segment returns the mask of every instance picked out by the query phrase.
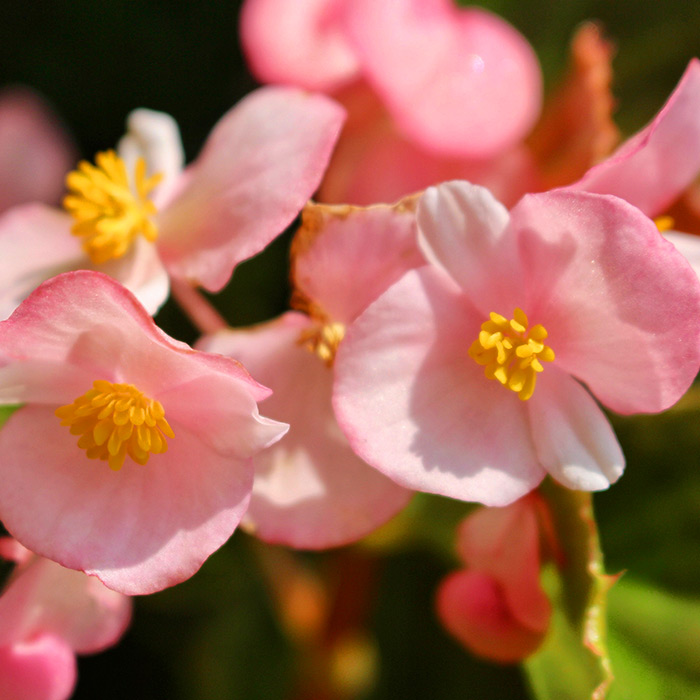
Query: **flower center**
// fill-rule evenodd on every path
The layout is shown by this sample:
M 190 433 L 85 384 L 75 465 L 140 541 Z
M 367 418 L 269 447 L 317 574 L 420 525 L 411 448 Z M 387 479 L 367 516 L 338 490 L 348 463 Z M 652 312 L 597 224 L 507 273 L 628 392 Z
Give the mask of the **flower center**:
M 302 332 L 297 342 L 302 345 L 309 351 L 316 354 L 328 367 L 332 366 L 334 361 L 337 349 L 345 334 L 345 325 L 338 322 L 329 322 L 324 324 L 320 323 L 312 328 Z
M 148 196 L 162 178 L 162 173 L 146 178 L 146 163 L 142 157 L 136 161 L 132 188 L 125 163 L 113 150 L 97 153 L 95 166 L 85 161 L 79 162 L 78 169 L 67 174 L 66 183 L 70 193 L 64 199 L 64 206 L 76 220 L 71 230 L 72 234 L 83 239 L 83 248 L 94 264 L 101 264 L 109 260 L 122 257 L 129 249 L 135 238 L 140 234 L 152 243 L 157 237 L 157 229 L 151 218 L 158 210 Z
M 61 419 L 61 425 L 70 426 L 71 434 L 80 435 L 78 446 L 86 451 L 88 458 L 107 461 L 110 468 L 116 471 L 120 470 L 128 453 L 134 462 L 145 466 L 151 454 L 167 452 L 166 436 L 173 439 L 174 433 L 165 418 L 165 413 L 161 403 L 147 397 L 131 384 L 112 383 L 104 380 L 96 380 L 91 389 L 72 403 L 56 408 L 55 415 Z
M 474 341 L 469 350 L 469 355 L 479 364 L 485 366 L 485 376 L 490 379 L 496 379 L 505 387 L 517 393 L 521 400 L 528 400 L 534 392 L 537 374 L 543 371 L 542 362 L 551 362 L 556 358 L 553 350 L 542 342 L 549 335 L 542 325 L 535 325 L 528 331 L 528 318 L 520 308 L 516 308 L 511 321 L 493 311 L 490 315 L 490 319 L 482 324 L 478 339 Z

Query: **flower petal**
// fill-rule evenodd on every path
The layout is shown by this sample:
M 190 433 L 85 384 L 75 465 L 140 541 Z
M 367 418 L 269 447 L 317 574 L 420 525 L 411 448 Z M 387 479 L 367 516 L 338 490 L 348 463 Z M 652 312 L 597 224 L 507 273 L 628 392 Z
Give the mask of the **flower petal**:
M 64 177 L 75 161 L 75 149 L 67 134 L 44 102 L 36 93 L 24 88 L 5 89 L 0 95 L 0 212 L 20 204 L 31 202 L 57 203 L 65 188 Z
M 255 381 L 240 364 L 231 359 L 195 352 L 187 345 L 171 338 L 157 328 L 152 319 L 130 292 L 108 276 L 93 271 L 76 271 L 57 276 L 41 285 L 17 310 L 8 320 L 0 324 L 0 356 L 20 362 L 54 363 L 59 375 L 64 367 L 69 374 L 76 369 L 92 375 L 93 380 L 125 381 L 136 385 L 149 396 L 153 397 L 166 390 L 209 374 L 220 377 L 223 382 L 244 383 L 255 402 L 271 393 Z M 58 375 L 54 380 L 61 386 L 65 386 L 64 380 Z M 48 370 L 42 378 L 49 380 Z M 11 374 L 13 381 L 19 375 Z
M 453 573 L 441 583 L 437 596 L 437 611 L 442 623 L 450 633 L 472 652 L 486 658 L 503 663 L 515 663 L 524 659 L 536 650 L 544 638 L 544 632 L 527 627 L 518 620 L 509 606 L 499 582 L 487 573 L 469 570 Z
M 533 439 L 541 464 L 554 478 L 568 488 L 586 491 L 596 491 L 606 489 L 620 477 L 624 469 L 624 457 L 610 424 L 589 393 L 574 379 L 552 367 L 547 367 L 538 379 L 537 390 L 528 403 Z
M 94 268 L 89 259 L 82 249 L 78 238 L 69 233 L 72 221 L 69 215 L 59 210 L 37 204 L 31 204 L 9 210 L 0 220 L 0 318 L 7 318 L 22 300 L 40 284 L 52 277 L 66 271 Z M 169 288 L 167 274 L 153 245 L 139 237 L 125 256 L 100 266 L 100 270 L 114 278 L 136 295 L 150 313 L 155 313 L 167 298 Z
M 445 154 L 485 158 L 515 144 L 529 131 L 539 112 L 542 88 L 540 71 L 534 52 L 527 42 L 514 28 L 498 17 L 482 10 L 458 8 L 449 0 L 408 0 L 404 2 L 378 2 L 374 0 L 354 0 L 346 4 L 348 30 L 366 77 L 380 95 L 399 126 L 408 136 L 423 146 Z
M 700 276 L 700 236 L 674 231 L 669 231 L 664 233 L 664 238 L 672 243 L 675 247 L 689 263 L 699 278 Z
M 155 315 L 168 298 L 169 292 L 169 280 L 167 272 L 158 255 L 156 247 L 140 236 L 132 244 L 128 252 L 121 258 L 108 261 L 100 266 L 100 271 L 115 279 L 134 294 L 140 302 L 151 315 Z
M 459 553 L 468 568 L 489 574 L 498 584 L 514 618 L 525 627 L 544 633 L 547 628 L 551 614 L 551 605 L 540 583 L 540 534 L 534 502 L 535 495 L 531 493 L 505 508 L 483 508 L 468 516 L 460 525 L 457 545 Z
M 223 117 L 210 136 L 201 155 L 185 174 L 189 179 L 176 197 L 157 217 L 160 233 L 157 245 L 170 274 L 201 284 L 211 291 L 217 291 L 225 285 L 236 265 L 260 251 L 289 225 L 318 186 L 343 122 L 343 109 L 326 97 L 310 95 L 294 89 L 270 87 L 260 89 L 248 96 Z
M 340 0 L 246 0 L 241 10 L 240 23 L 241 39 L 247 59 L 253 73 L 262 82 L 293 85 L 316 91 L 328 91 L 353 78 L 358 72 L 357 60 L 351 47 L 345 37 L 339 15 Z
M 14 631 L 20 639 L 28 639 L 48 633 L 63 639 L 75 653 L 94 653 L 114 644 L 122 636 L 131 619 L 131 599 L 107 588 L 96 578 L 68 569 L 42 557 L 34 557 L 32 561 L 14 577 L 0 598 L 0 613 L 4 628 L 8 619 L 20 620 Z
M 320 205 L 310 202 L 303 211 L 302 224 L 294 239 L 292 251 L 293 268 L 292 272 L 295 291 L 312 305 L 320 307 L 332 320 L 348 324 L 372 301 L 409 269 L 420 266 L 425 262 L 417 247 L 417 231 L 415 221 L 415 198 L 410 198 L 393 205 L 377 205 L 367 208 Z
M 597 398 L 613 410 L 623 413 L 661 411 L 678 400 L 696 376 L 700 362 L 700 327 L 696 321 L 700 313 L 700 286 L 696 275 L 671 243 L 662 237 L 653 223 L 637 209 L 616 197 L 562 190 L 525 197 L 511 212 L 511 227 L 504 245 L 519 253 L 516 269 L 502 264 L 497 279 L 515 280 L 522 288 L 505 310 L 493 309 L 504 315 L 517 305 L 527 313 L 532 324 L 541 323 L 549 333 L 547 342 L 556 354 L 555 365 L 586 383 Z
M 125 160 L 128 172 L 133 172 L 137 161 L 141 157 L 145 160 L 148 175 L 162 174 L 163 178 L 151 197 L 159 209 L 167 202 L 176 185 L 184 166 L 185 155 L 177 122 L 167 113 L 142 108 L 132 111 L 127 118 L 127 133 L 119 140 L 118 149 L 120 157 Z
M 70 234 L 71 219 L 68 214 L 41 204 L 31 204 L 12 209 L 0 218 L 0 319 L 6 319 L 21 302 L 43 281 L 61 272 L 86 266 L 89 262 L 76 237 Z
M 544 475 L 534 453 L 525 408 L 516 396 L 484 377 L 482 369 L 468 355 L 469 346 L 478 334 L 482 318 L 464 299 L 457 288 L 447 277 L 429 268 L 409 272 L 353 322 L 337 354 L 334 405 L 339 424 L 358 455 L 400 484 L 410 488 L 493 505 L 509 504 L 535 487 Z
M 0 696 L 5 700 L 68 700 L 72 693 L 77 679 L 77 667 L 75 657 L 69 646 L 61 639 L 51 635 L 44 635 L 34 639 L 19 642 L 13 645 L 0 647 Z
M 517 281 L 493 273 L 504 265 L 502 240 L 506 232 L 510 217 L 506 209 L 486 188 L 460 181 L 454 181 L 430 188 L 424 193 L 419 202 L 417 217 L 420 234 L 419 241 L 423 251 L 428 260 L 446 272 L 465 292 L 472 302 L 482 313 L 486 321 L 489 313 L 502 307 L 501 297 L 512 297 L 517 295 Z M 510 313 L 506 309 L 498 313 Z
M 433 185 L 451 180 L 461 179 L 486 186 L 499 201 L 512 205 L 526 192 L 538 190 L 538 179 L 531 153 L 521 145 L 510 148 L 489 159 L 470 159 L 446 156 L 421 148 L 400 134 L 381 110 L 375 120 L 365 120 L 356 130 L 346 127 L 337 146 L 320 190 L 319 199 L 326 202 L 370 205 L 379 202 L 392 202 Z M 352 105 L 347 103 L 350 118 Z
M 651 217 L 660 214 L 690 184 L 700 169 L 700 60 L 695 57 L 690 62 L 681 80 L 665 105 L 649 125 L 621 145 L 611 157 L 589 170 L 583 178 L 570 187 L 574 189 L 616 195 L 635 205 Z
M 246 363 L 256 375 L 272 387 L 275 393 L 263 403 L 266 415 L 291 422 L 290 433 L 280 442 L 254 458 L 256 474 L 250 505 L 243 522 L 257 536 L 266 541 L 301 548 L 317 549 L 341 545 L 357 540 L 388 520 L 406 504 L 411 494 L 363 462 L 352 452 L 333 415 L 331 404 L 332 370 L 298 343 L 300 335 L 312 327 L 313 322 L 303 315 L 291 312 L 274 321 L 248 330 L 224 331 L 204 339 L 200 344 L 204 349 L 237 357 Z
M 14 413 L 0 433 L 0 449 L 6 457 L 0 466 L 3 484 L 0 496 L 0 511 L 6 528 L 26 547 L 67 567 L 97 575 L 109 588 L 131 595 L 151 593 L 184 580 L 196 572 L 207 557 L 230 537 L 247 507 L 253 477 L 251 462 L 222 456 L 193 435 L 186 425 L 172 424 L 176 437 L 170 440 L 167 453 L 153 455 L 144 467 L 128 461 L 119 472 L 112 471 L 104 462 L 87 459 L 73 435 L 58 421 L 50 407 L 27 406 Z

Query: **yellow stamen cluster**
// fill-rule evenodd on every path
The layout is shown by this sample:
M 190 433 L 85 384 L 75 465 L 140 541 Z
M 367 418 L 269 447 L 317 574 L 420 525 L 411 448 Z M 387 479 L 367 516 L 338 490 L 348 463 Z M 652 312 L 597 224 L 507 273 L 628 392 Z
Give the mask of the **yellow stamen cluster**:
M 514 318 L 509 320 L 499 314 L 491 312 L 489 321 L 482 324 L 478 338 L 470 347 L 469 354 L 477 363 L 485 367 L 485 376 L 490 379 L 496 379 L 505 387 L 517 393 L 521 400 L 528 400 L 534 392 L 537 374 L 543 371 L 542 362 L 551 362 L 556 358 L 553 350 L 542 342 L 547 338 L 547 332 L 542 325 L 535 325 L 528 331 L 528 318 L 520 308 L 516 308 L 513 314 Z
M 316 326 L 302 332 L 297 342 L 311 352 L 316 354 L 328 367 L 332 366 L 334 361 L 337 349 L 345 334 L 345 325 L 338 322 L 330 322 L 322 324 L 320 323 Z
M 166 436 L 173 439 L 174 433 L 165 418 L 164 408 L 160 402 L 150 399 L 131 384 L 112 383 L 104 380 L 96 380 L 91 389 L 72 403 L 56 409 L 55 413 L 61 420 L 61 425 L 70 426 L 71 434 L 80 435 L 78 446 L 85 450 L 88 458 L 107 461 L 110 468 L 116 471 L 121 468 L 127 455 L 136 463 L 144 465 L 148 462 L 151 453 L 163 453 L 167 451 Z
M 97 153 L 95 166 L 85 161 L 79 162 L 78 169 L 67 174 L 66 183 L 71 193 L 64 198 L 64 206 L 76 220 L 71 230 L 72 234 L 83 239 L 83 248 L 95 264 L 101 264 L 111 259 L 119 258 L 127 252 L 135 238 L 140 234 L 152 243 L 157 237 L 157 229 L 150 217 L 156 213 L 156 207 L 149 198 L 150 193 L 163 177 L 160 173 L 146 178 L 146 162 L 140 157 L 135 166 L 133 188 L 130 182 L 125 163 L 113 150 Z

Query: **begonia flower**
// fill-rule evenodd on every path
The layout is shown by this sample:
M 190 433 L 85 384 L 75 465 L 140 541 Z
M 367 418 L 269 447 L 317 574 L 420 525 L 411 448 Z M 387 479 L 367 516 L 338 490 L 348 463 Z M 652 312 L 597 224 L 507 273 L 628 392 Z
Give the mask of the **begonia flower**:
M 372 468 L 354 454 L 334 419 L 331 400 L 334 355 L 347 327 L 364 308 L 409 269 L 424 263 L 416 243 L 415 198 L 391 206 L 379 205 L 365 209 L 345 206 L 308 205 L 303 212 L 303 223 L 294 240 L 292 250 L 293 305 L 299 310 L 287 312 L 277 319 L 247 329 L 223 330 L 200 340 L 198 348 L 235 357 L 275 392 L 264 404 L 265 414 L 290 423 L 290 432 L 282 441 L 254 458 L 256 472 L 251 503 L 242 523 L 262 540 L 298 547 L 317 549 L 340 545 L 359 539 L 387 521 L 406 504 L 411 494 Z
M 334 404 L 338 421 L 358 455 L 403 486 L 492 505 L 506 505 L 532 490 L 547 473 L 566 486 L 581 490 L 602 490 L 622 475 L 624 459 L 612 429 L 593 397 L 617 413 L 658 412 L 671 406 L 689 386 L 700 366 L 700 283 L 688 264 L 643 213 L 617 197 L 564 190 L 526 196 L 509 212 L 483 188 L 461 181 L 428 189 L 420 201 L 417 214 L 423 250 L 433 265 L 409 272 L 375 302 L 350 326 L 336 358 Z
M 206 558 L 229 538 L 247 508 L 253 478 L 252 455 L 280 438 L 288 427 L 259 415 L 256 402 L 270 394 L 234 360 L 195 351 L 161 332 L 131 293 L 106 275 L 89 270 L 61 274 L 38 287 L 0 327 L 0 404 L 21 405 L 0 430 L 1 471 L 0 520 L 17 540 L 33 551 L 64 566 L 96 575 L 109 588 L 128 594 L 152 593 L 194 575 Z
M 531 177 L 530 159 L 518 145 L 533 125 L 541 107 L 542 81 L 536 55 L 525 39 L 504 20 L 479 8 L 460 8 L 449 0 L 401 0 L 380 3 L 370 0 L 246 0 L 241 11 L 241 38 L 252 72 L 263 82 L 289 84 L 326 92 L 342 102 L 350 115 L 341 140 L 342 151 L 333 161 L 321 195 L 327 201 L 363 204 L 393 200 L 434 183 L 455 177 L 472 178 L 483 173 L 484 185 L 508 181 L 509 189 L 520 188 L 513 201 L 527 190 Z
M 97 155 L 95 166 L 84 161 L 66 178 L 70 192 L 64 201 L 68 213 L 33 204 L 11 210 L 0 221 L 0 314 L 4 318 L 42 280 L 69 269 L 97 269 L 114 277 L 134 293 L 152 314 L 168 297 L 168 275 L 217 292 L 228 282 L 235 265 L 259 252 L 293 220 L 320 182 L 343 119 L 343 109 L 324 96 L 313 96 L 291 88 L 263 88 L 248 96 L 226 114 L 214 128 L 197 160 L 182 171 L 182 150 L 176 125 L 168 115 L 139 109 L 128 118 L 129 133 L 120 145 L 120 154 L 110 150 Z
M 483 508 L 467 517 L 458 528 L 457 550 L 465 568 L 449 575 L 440 585 L 437 595 L 437 609 L 441 622 L 452 635 L 475 654 L 497 662 L 510 663 L 521 661 L 537 649 L 545 637 L 551 616 L 551 604 L 540 582 L 540 570 L 543 560 L 539 520 L 545 502 L 533 492 L 504 508 Z
M 4 88 L 0 95 L 0 212 L 25 202 L 38 201 L 50 204 L 57 204 L 64 190 L 64 178 L 75 160 L 75 149 L 68 136 L 56 117 L 38 94 L 26 88 Z
M 76 654 L 93 654 L 116 644 L 127 628 L 131 617 L 131 599 L 107 588 L 98 579 L 66 568 L 24 550 L 10 579 L 0 597 L 0 696 L 5 700 L 67 700 L 72 693 L 77 679 Z M 20 546 L 9 538 L 0 540 L 4 554 L 10 548 L 18 552 Z

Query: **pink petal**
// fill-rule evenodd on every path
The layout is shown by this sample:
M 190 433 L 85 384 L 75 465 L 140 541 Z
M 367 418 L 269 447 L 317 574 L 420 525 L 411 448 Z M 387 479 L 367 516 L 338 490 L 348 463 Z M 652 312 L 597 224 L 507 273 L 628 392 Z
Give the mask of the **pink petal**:
M 543 475 L 532 446 L 525 407 L 498 384 L 484 378 L 482 369 L 467 355 L 470 344 L 477 336 L 483 319 L 467 302 L 447 277 L 429 268 L 409 272 L 353 322 L 337 354 L 334 404 L 339 423 L 357 454 L 398 483 L 410 488 L 493 505 L 506 505 L 536 487 Z
M 700 236 L 674 231 L 664 232 L 664 238 L 672 243 L 674 246 L 689 263 L 697 275 L 700 277 Z
M 533 493 L 504 508 L 483 508 L 467 517 L 460 526 L 458 538 L 458 551 L 468 568 L 489 574 L 497 581 L 514 618 L 529 629 L 545 632 L 551 615 L 551 605 L 540 584 L 540 534 L 533 497 Z
M 425 147 L 447 154 L 475 157 L 488 157 L 514 144 L 525 136 L 533 124 L 539 112 L 542 88 L 539 67 L 533 50 L 516 30 L 498 17 L 479 9 L 459 9 L 449 0 L 407 0 L 403 2 L 378 2 L 374 0 L 354 0 L 346 5 L 348 29 L 365 75 L 380 95 L 397 123 L 408 136 Z
M 78 238 L 70 233 L 72 218 L 60 210 L 37 204 L 31 204 L 9 210 L 0 220 L 0 318 L 7 318 L 21 301 L 42 282 L 62 272 L 80 269 L 93 269 L 93 265 L 82 249 Z M 123 258 L 101 265 L 99 269 L 117 280 L 136 295 L 153 315 L 167 298 L 169 289 L 167 274 L 153 245 L 139 237 L 130 250 Z
M 47 633 L 60 638 L 76 653 L 93 653 L 115 644 L 125 631 L 131 617 L 131 602 L 129 598 L 107 588 L 98 580 L 83 573 L 67 569 L 47 559 L 35 556 L 31 563 L 14 577 L 0 598 L 0 615 L 5 629 L 8 620 L 14 620 L 14 633 L 17 639 L 30 639 Z
M 556 354 L 554 365 L 585 382 L 596 397 L 613 410 L 624 413 L 661 411 L 676 402 L 694 379 L 700 364 L 700 326 L 694 321 L 700 313 L 700 289 L 696 275 L 675 248 L 659 234 L 653 223 L 634 207 L 615 197 L 563 191 L 526 196 L 511 212 L 511 228 L 505 242 L 500 268 L 493 268 L 494 283 L 508 290 L 518 283 L 522 290 L 498 313 L 507 314 L 517 305 L 528 314 L 531 324 L 541 323 L 549 333 L 547 341 Z M 507 256 L 517 250 L 519 260 L 512 269 Z
M 109 261 L 99 266 L 99 270 L 113 278 L 119 282 L 136 296 L 139 301 L 151 315 L 155 315 L 168 298 L 169 294 L 169 280 L 167 272 L 158 255 L 156 247 L 140 236 L 132 244 L 128 252 L 121 258 Z M 90 270 L 91 265 L 82 265 Z
M 75 159 L 74 147 L 64 130 L 49 108 L 37 94 L 27 89 L 16 88 L 4 90 L 0 96 L 0 212 L 14 206 L 28 202 L 37 201 L 52 204 L 57 202 L 65 189 L 64 182 L 65 175 L 72 166 Z
M 118 143 L 118 154 L 126 161 L 128 172 L 133 172 L 139 157 L 143 158 L 148 168 L 147 172 L 149 176 L 160 173 L 163 177 L 151 197 L 158 208 L 163 206 L 177 187 L 179 178 L 184 166 L 185 157 L 178 126 L 175 120 L 167 113 L 141 108 L 131 112 L 127 119 L 127 132 Z
M 411 495 L 355 456 L 338 426 L 331 408 L 332 369 L 299 344 L 299 336 L 314 325 L 306 316 L 291 312 L 272 322 L 243 331 L 225 331 L 205 339 L 201 344 L 204 349 L 240 358 L 260 378 L 273 387 L 274 393 L 264 404 L 266 415 L 291 422 L 289 435 L 254 459 L 256 473 L 251 502 L 243 523 L 257 536 L 266 541 L 301 548 L 317 549 L 341 545 L 357 540 L 388 520 L 407 503 Z
M 488 574 L 476 571 L 461 571 L 453 574 L 443 581 L 438 591 L 437 602 L 438 615 L 448 631 L 470 650 L 480 656 L 503 663 L 515 663 L 527 657 L 537 649 L 544 637 L 543 631 L 530 629 L 518 621 L 509 607 L 498 581 Z
M 428 260 L 446 272 L 463 290 L 483 315 L 482 322 L 486 320 L 491 310 L 504 314 L 512 310 L 502 310 L 503 299 L 517 294 L 517 280 L 511 280 L 510 276 L 494 275 L 494 270 L 504 264 L 502 247 L 510 217 L 504 206 L 485 188 L 465 182 L 456 181 L 429 188 L 420 199 L 417 214 L 421 247 Z
M 346 206 L 330 206 L 311 203 L 304 209 L 301 227 L 294 240 L 292 252 L 293 266 L 292 273 L 296 292 L 318 306 L 333 320 L 348 323 L 409 269 L 417 267 L 425 262 L 417 247 L 417 231 L 415 221 L 415 199 L 406 199 L 392 206 L 378 205 L 366 209 Z
M 512 205 L 526 192 L 538 190 L 538 178 L 530 152 L 520 145 L 504 151 L 492 158 L 475 160 L 441 155 L 421 148 L 398 133 L 385 114 L 375 123 L 367 124 L 361 129 L 344 131 L 334 154 L 319 195 L 320 201 L 368 205 L 378 202 L 390 202 L 448 180 L 461 179 L 486 186 L 499 201 Z
M 596 491 L 605 489 L 622 475 L 625 463 L 623 454 L 612 429 L 605 416 L 589 393 L 575 380 L 554 367 L 547 367 L 539 378 L 535 393 L 528 402 L 533 439 L 542 466 L 559 482 L 571 489 L 587 491 Z
M 194 352 L 185 344 L 171 338 L 161 331 L 131 293 L 101 272 L 77 271 L 57 276 L 41 285 L 15 312 L 12 317 L 0 325 L 0 355 L 23 362 L 53 363 L 69 375 L 75 370 L 85 376 L 135 384 L 151 398 L 166 390 L 212 373 L 220 377 L 224 385 L 245 386 L 253 400 L 258 401 L 271 393 L 255 381 L 240 364 L 230 359 Z M 59 371 L 51 381 L 47 371 L 44 379 L 49 385 L 54 379 L 59 387 L 66 384 Z M 88 390 L 89 386 L 72 396 L 71 400 Z
M 61 272 L 86 266 L 89 262 L 81 248 L 79 240 L 70 233 L 71 219 L 68 214 L 44 205 L 31 204 L 13 209 L 0 217 L 0 319 L 6 319 L 21 302 L 43 281 Z
M 580 180 L 570 187 L 574 189 L 616 195 L 635 205 L 650 216 L 655 216 L 668 207 L 692 181 L 700 170 L 700 69 L 700 61 L 695 57 L 690 62 L 681 80 L 665 105 L 648 126 L 625 142 L 611 157 L 594 167 Z
M 240 24 L 241 40 L 251 70 L 261 82 L 293 85 L 316 91 L 329 91 L 354 77 L 358 71 L 357 60 L 345 37 L 339 15 L 340 0 L 247 0 L 241 9 Z
M 99 460 L 87 460 L 77 441 L 47 407 L 29 406 L 14 413 L 0 433 L 0 449 L 7 457 L 1 465 L 3 485 L 0 495 L 0 508 L 6 528 L 22 543 L 34 551 L 67 567 L 97 575 L 107 587 L 129 595 L 152 593 L 191 577 L 206 559 L 230 537 L 247 507 L 253 477 L 251 462 L 223 456 L 195 437 L 187 426 L 171 421 L 176 438 L 170 439 L 168 453 L 152 456 L 145 467 L 128 461 L 118 473 Z
M 290 88 L 263 88 L 250 95 L 224 116 L 210 136 L 200 157 L 186 172 L 189 179 L 185 187 L 158 217 L 160 236 L 157 244 L 162 257 L 171 274 L 201 284 L 211 291 L 217 291 L 225 285 L 236 265 L 260 251 L 289 225 L 319 184 L 342 124 L 344 111 L 326 97 L 309 95 Z
M 63 640 L 50 635 L 46 635 L 35 639 L 19 642 L 13 645 L 0 647 L 0 696 L 5 700 L 68 700 L 72 693 L 77 679 L 77 670 L 75 656 Z

